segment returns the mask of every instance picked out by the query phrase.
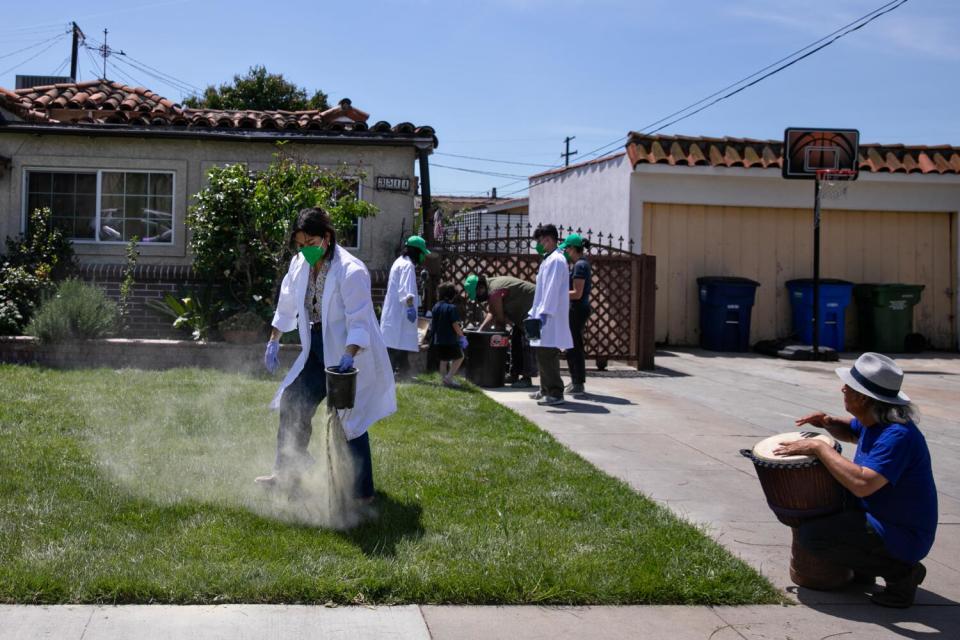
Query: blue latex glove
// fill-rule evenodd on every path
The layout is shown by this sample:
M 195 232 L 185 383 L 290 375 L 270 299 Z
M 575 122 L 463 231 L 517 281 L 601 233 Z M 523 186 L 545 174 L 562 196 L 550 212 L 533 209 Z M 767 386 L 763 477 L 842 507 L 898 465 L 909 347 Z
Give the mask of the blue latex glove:
M 417 309 L 413 306 L 406 306 L 406 318 L 412 323 L 416 322 L 417 316 Z
M 346 372 L 354 367 L 354 360 L 353 356 L 345 353 L 341 358 L 339 363 L 337 367 L 338 372 Z
M 264 358 L 264 365 L 268 372 L 273 375 L 279 366 L 279 342 L 271 340 L 267 343 Z
M 466 336 L 462 335 L 458 337 L 459 347 L 460 345 L 461 349 L 466 350 L 468 346 L 468 340 Z
M 541 315 L 539 319 L 541 324 L 541 329 L 543 329 L 547 323 L 547 320 L 548 316 L 546 315 Z

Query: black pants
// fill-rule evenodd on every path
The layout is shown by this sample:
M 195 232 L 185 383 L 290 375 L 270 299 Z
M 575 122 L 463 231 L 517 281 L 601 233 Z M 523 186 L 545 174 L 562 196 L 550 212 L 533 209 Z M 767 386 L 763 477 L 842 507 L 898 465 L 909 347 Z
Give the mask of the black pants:
M 569 313 L 569 321 L 573 342 L 573 349 L 566 349 L 566 358 L 572 384 L 584 384 L 586 376 L 584 342 L 583 337 L 584 329 L 590 313 L 590 307 L 578 304 L 572 304 Z
M 402 378 L 409 377 L 410 372 L 409 355 L 409 351 L 387 347 L 387 350 L 392 369 L 397 377 Z
M 273 472 L 280 474 L 301 474 L 314 462 L 307 449 L 312 435 L 312 420 L 319 405 L 326 396 L 326 377 L 324 361 L 322 332 L 319 325 L 314 325 L 311 334 L 311 348 L 304 368 L 292 384 L 285 389 L 281 398 L 276 458 Z M 356 497 L 364 498 L 374 496 L 371 452 L 368 433 L 347 442 L 354 465 L 354 489 Z
M 891 556 L 885 547 L 882 538 L 870 525 L 864 512 L 859 510 L 850 510 L 833 515 L 806 521 L 799 527 L 799 541 L 802 546 L 813 554 L 840 566 L 848 567 L 858 573 L 870 576 L 882 576 L 888 584 L 904 579 L 909 576 L 912 565 Z

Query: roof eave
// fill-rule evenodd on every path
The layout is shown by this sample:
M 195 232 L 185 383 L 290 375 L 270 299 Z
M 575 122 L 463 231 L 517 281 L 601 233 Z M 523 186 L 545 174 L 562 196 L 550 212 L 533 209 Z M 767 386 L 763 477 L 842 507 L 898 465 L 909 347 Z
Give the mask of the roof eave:
M 100 124 L 40 124 L 16 121 L 12 122 L 0 122 L 0 132 L 37 134 L 42 135 L 67 135 L 127 138 L 140 137 L 175 139 L 208 139 L 259 142 L 270 142 L 285 141 L 324 144 L 350 144 L 396 146 L 411 146 L 433 150 L 438 144 L 436 136 L 422 136 L 388 133 L 313 130 L 305 132 L 286 130 L 202 129 L 193 127 L 173 126 L 158 127 Z

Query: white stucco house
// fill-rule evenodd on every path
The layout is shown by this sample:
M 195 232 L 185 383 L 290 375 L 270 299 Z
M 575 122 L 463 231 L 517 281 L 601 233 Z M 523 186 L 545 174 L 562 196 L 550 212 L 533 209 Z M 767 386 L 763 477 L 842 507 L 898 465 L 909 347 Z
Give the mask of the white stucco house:
M 782 179 L 782 141 L 649 135 L 631 133 L 623 152 L 530 177 L 529 214 L 533 226 L 548 222 L 633 239 L 640 252 L 657 256 L 656 341 L 676 345 L 697 345 L 699 337 L 697 277 L 703 276 L 742 276 L 760 282 L 751 322 L 751 343 L 791 334 L 790 306 L 785 281 L 812 276 L 813 181 Z M 915 308 L 914 329 L 927 337 L 935 348 L 957 350 L 958 322 L 958 212 L 960 208 L 960 147 L 860 144 L 858 180 L 850 185 L 844 198 L 823 203 L 821 277 L 842 279 L 857 283 L 904 283 L 925 285 L 921 303 Z M 856 341 L 854 314 L 847 312 L 848 342 Z

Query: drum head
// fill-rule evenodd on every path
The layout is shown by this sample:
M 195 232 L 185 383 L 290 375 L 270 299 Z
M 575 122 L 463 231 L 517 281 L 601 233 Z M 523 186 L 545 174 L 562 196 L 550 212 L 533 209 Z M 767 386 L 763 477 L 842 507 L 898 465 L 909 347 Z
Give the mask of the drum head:
M 752 450 L 753 456 L 757 459 L 770 463 L 780 463 L 787 464 L 800 463 L 814 460 L 816 456 L 804 455 L 794 455 L 790 456 L 776 455 L 773 452 L 781 443 L 810 438 L 821 440 L 834 447 L 835 441 L 832 437 L 826 434 L 811 432 L 787 432 L 764 439 L 757 443 Z

